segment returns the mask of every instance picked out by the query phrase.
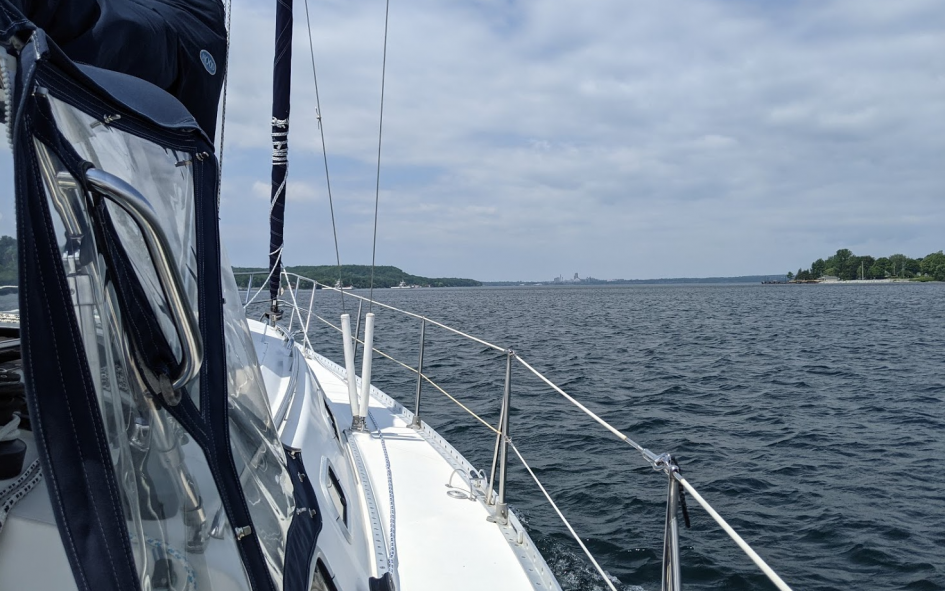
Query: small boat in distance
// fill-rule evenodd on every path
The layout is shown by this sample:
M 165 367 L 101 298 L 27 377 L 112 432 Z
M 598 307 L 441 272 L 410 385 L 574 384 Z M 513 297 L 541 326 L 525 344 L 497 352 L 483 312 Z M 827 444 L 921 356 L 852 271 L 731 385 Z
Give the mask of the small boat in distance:
M 401 280 L 399 284 L 396 286 L 392 286 L 391 289 L 412 289 L 417 288 L 420 286 L 414 285 L 408 285 L 405 281 Z
M 340 279 L 335 282 L 334 287 L 335 289 L 344 290 L 352 290 L 354 286 L 343 286 L 343 285 Z

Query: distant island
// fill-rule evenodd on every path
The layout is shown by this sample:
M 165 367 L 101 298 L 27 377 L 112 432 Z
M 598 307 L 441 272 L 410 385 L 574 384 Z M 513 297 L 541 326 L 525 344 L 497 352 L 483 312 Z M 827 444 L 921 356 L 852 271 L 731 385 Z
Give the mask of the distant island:
M 796 273 L 789 271 L 786 275 L 787 280 L 797 282 L 824 280 L 844 281 L 874 279 L 906 279 L 914 281 L 945 281 L 945 255 L 942 250 L 929 254 L 922 258 L 911 258 L 902 254 L 894 254 L 887 257 L 858 256 L 848 249 L 841 249 L 826 259 L 819 258 L 807 269 L 799 268 Z
M 588 285 L 642 285 L 705 284 L 746 283 L 759 283 L 765 281 L 784 280 L 784 275 L 774 274 L 776 275 L 756 275 L 725 277 L 681 278 L 633 279 L 614 279 L 604 280 L 591 277 L 568 279 L 557 278 L 547 281 L 506 281 L 482 282 L 483 286 L 501 287 L 508 286 L 565 286 Z
M 411 275 L 394 266 L 375 266 L 374 271 L 374 288 L 389 288 L 401 285 L 425 287 L 477 287 L 483 284 L 477 280 L 461 278 L 434 278 Z M 332 286 L 339 280 L 339 267 L 331 265 L 319 266 L 291 266 L 284 268 L 289 272 L 313 279 L 322 284 Z M 340 279 L 344 287 L 367 288 L 371 287 L 371 265 L 341 265 L 340 270 Z M 247 287 L 250 276 L 243 273 L 255 273 L 253 280 L 256 287 L 267 277 L 269 269 L 256 267 L 233 267 L 233 271 L 238 274 L 236 278 L 239 288 Z

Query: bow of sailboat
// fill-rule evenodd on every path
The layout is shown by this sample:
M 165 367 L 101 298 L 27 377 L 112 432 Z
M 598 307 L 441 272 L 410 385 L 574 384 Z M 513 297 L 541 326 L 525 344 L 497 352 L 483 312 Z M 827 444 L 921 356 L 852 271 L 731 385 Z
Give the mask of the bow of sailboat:
M 0 447 L 26 449 L 24 468 L 0 482 L 0 588 L 43 587 L 94 589 L 389 591 L 395 589 L 558 589 L 560 585 L 512 508 L 506 491 L 508 461 L 517 457 L 610 588 L 616 588 L 510 438 L 513 367 L 526 369 L 637 453 L 668 480 L 663 588 L 680 588 L 678 513 L 685 510 L 684 490 L 703 506 L 782 590 L 788 588 L 681 475 L 672 455 L 649 452 L 550 381 L 512 351 L 423 316 L 349 293 L 340 275 L 335 288 L 284 272 L 282 238 L 289 136 L 288 69 L 292 4 L 280 0 L 271 130 L 273 139 L 270 266 L 268 308 L 260 321 L 245 318 L 251 294 L 241 295 L 218 233 L 220 173 L 211 138 L 215 112 L 189 104 L 200 91 L 215 99 L 226 66 L 221 7 L 146 0 L 157 7 L 135 22 L 133 8 L 85 13 L 78 4 L 58 16 L 84 14 L 82 22 L 26 11 L 58 34 L 52 36 L 20 13 L 21 6 L 0 0 L 4 114 L 15 156 L 19 262 L 19 323 L 27 412 L 0 426 Z M 505 359 L 500 421 L 493 427 L 436 384 L 423 372 L 424 329 L 429 325 L 458 335 Z M 414 371 L 418 381 L 412 411 L 372 385 L 373 336 L 375 307 L 420 320 L 420 358 Z M 139 62 L 111 49 L 94 55 L 99 67 L 75 64 L 84 49 L 70 44 L 89 27 L 119 27 L 123 39 L 156 23 L 180 33 L 178 79 L 134 71 Z M 474 466 L 420 417 L 422 385 L 432 385 L 482 422 L 495 444 L 491 469 Z M 312 309 L 316 286 L 359 301 L 354 330 L 348 313 L 335 326 Z M 315 320 L 332 324 L 344 339 L 344 367 L 317 353 L 308 328 Z M 380 177 L 381 132 L 379 124 L 375 230 Z M 355 356 L 361 346 L 361 376 L 356 375 Z M 306 310 L 302 283 L 311 288 Z

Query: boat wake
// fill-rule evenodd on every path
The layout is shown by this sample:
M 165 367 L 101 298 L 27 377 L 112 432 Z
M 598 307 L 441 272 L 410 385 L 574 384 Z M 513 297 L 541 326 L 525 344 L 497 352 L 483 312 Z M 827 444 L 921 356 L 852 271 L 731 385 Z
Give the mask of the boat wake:
M 541 552 L 556 578 L 564 591 L 603 591 L 607 590 L 598 573 L 588 562 L 584 555 L 573 551 L 559 541 L 546 538 L 539 543 Z M 619 591 L 646 591 L 643 586 L 625 584 L 607 571 L 607 576 Z

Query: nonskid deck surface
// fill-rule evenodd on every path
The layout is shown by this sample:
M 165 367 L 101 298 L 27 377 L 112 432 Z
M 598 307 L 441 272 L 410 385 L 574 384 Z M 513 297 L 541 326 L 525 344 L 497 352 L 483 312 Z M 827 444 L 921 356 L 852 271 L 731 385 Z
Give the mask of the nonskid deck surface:
M 16 502 L 0 529 L 0 590 L 13 589 L 54 589 L 67 590 L 77 588 L 58 531 L 47 491 L 45 478 L 41 478 L 34 488 Z M 23 430 L 20 436 L 28 445 L 24 471 L 38 456 L 32 433 Z M 0 494 L 12 486 L 18 479 L 0 480 Z
M 546 564 L 514 516 L 509 526 L 501 527 L 487 519 L 492 514 L 481 501 L 482 491 L 476 490 L 477 500 L 449 496 L 448 492 L 468 491 L 467 476 L 453 475 L 453 490 L 446 486 L 456 469 L 468 475 L 471 465 L 430 427 L 416 429 L 409 427 L 414 415 L 373 387 L 366 433 L 348 433 L 348 439 L 362 460 L 372 489 L 385 538 L 390 539 L 390 497 L 394 499 L 395 560 L 400 578 L 400 588 L 414 590 L 559 589 Z M 341 367 L 316 354 L 306 360 L 320 387 L 340 429 L 350 427 L 352 418 L 347 385 Z M 262 359 L 265 351 L 279 350 L 279 336 L 259 323 L 250 322 L 263 367 L 269 364 Z M 265 369 L 267 386 L 280 384 L 280 378 Z M 389 458 L 393 495 L 389 494 L 387 458 Z

